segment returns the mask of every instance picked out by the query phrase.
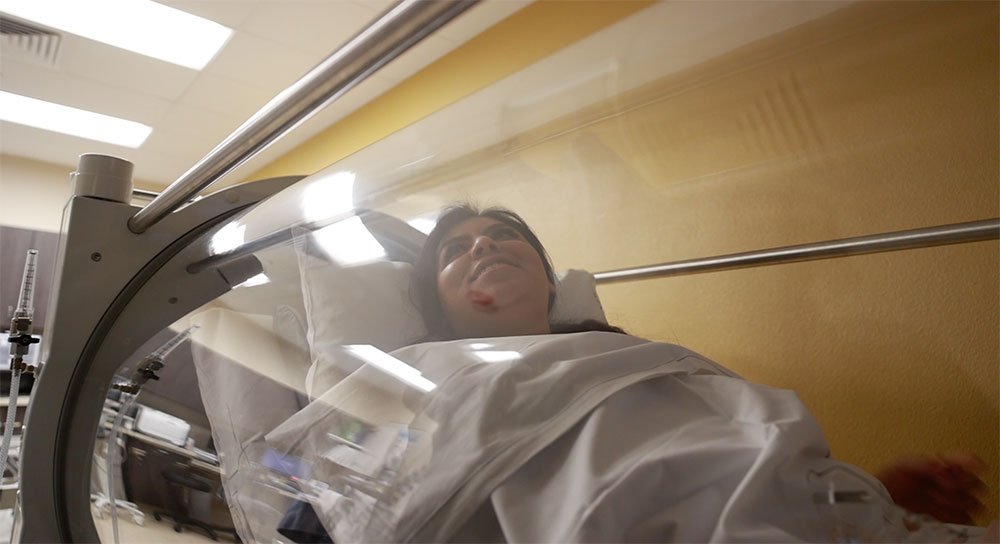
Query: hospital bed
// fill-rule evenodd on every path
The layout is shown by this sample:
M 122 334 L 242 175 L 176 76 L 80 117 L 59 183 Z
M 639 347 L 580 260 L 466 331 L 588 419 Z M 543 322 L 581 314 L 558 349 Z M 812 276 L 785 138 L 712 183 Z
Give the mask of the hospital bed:
M 691 347 L 757 381 L 797 390 L 827 431 L 835 455 L 867 468 L 900 449 L 962 448 L 996 459 L 997 379 L 997 27 L 996 4 L 798 3 L 658 3 L 648 7 L 487 85 L 308 176 L 284 175 L 241 184 L 192 200 L 222 176 L 423 37 L 474 4 L 404 1 L 275 99 L 147 206 L 131 207 L 131 164 L 109 156 L 85 155 L 73 176 L 75 194 L 65 208 L 56 285 L 21 451 L 21 491 L 15 536 L 24 542 L 93 541 L 99 539 L 88 507 L 90 458 L 106 392 L 134 370 L 121 367 L 147 339 L 169 327 L 177 331 L 199 324 L 190 346 L 195 366 L 160 371 L 195 372 L 222 464 L 224 488 L 240 536 L 246 541 L 289 541 L 287 516 L 297 505 L 311 503 L 328 534 L 335 519 L 378 519 L 379 508 L 422 485 L 398 476 L 433 453 L 424 446 L 448 422 L 420 415 L 413 398 L 434 390 L 433 373 L 386 354 L 420 339 L 422 326 L 409 299 L 407 271 L 438 208 L 463 197 L 510 206 L 536 228 L 559 269 L 590 269 L 566 275 L 559 301 L 567 315 L 608 319 L 635 334 Z M 447 534 L 378 532 L 375 522 L 343 534 L 359 538 Z M 513 352 L 480 341 L 478 358 L 509 360 Z M 827 526 L 836 539 L 850 529 L 834 514 Z M 995 490 L 987 507 L 997 516 Z

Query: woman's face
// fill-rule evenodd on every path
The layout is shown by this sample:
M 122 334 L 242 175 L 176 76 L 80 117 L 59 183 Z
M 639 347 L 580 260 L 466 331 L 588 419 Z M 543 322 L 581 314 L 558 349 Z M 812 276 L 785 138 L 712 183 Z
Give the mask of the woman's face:
M 502 222 L 487 217 L 475 217 L 462 222 L 445 234 L 438 249 L 438 270 L 437 283 L 440 302 L 452 331 L 460 338 L 538 334 L 548 333 L 548 296 L 555 291 L 555 286 L 549 282 L 541 257 L 516 229 Z

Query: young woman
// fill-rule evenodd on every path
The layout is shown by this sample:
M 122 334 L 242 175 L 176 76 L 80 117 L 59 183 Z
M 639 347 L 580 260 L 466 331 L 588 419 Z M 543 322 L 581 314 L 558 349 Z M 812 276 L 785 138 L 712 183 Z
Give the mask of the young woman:
M 622 329 L 598 322 L 551 324 L 548 317 L 555 298 L 556 280 L 548 255 L 538 238 L 516 213 L 500 208 L 479 209 L 463 203 L 444 210 L 435 229 L 431 232 L 414 269 L 414 295 L 433 340 L 552 334 L 565 332 L 604 331 L 623 333 Z M 970 524 L 974 513 L 982 507 L 974 495 L 984 487 L 975 474 L 985 468 L 980 460 L 970 454 L 950 454 L 935 458 L 925 457 L 902 460 L 881 471 L 878 476 L 897 504 L 911 511 L 929 515 L 946 522 Z
M 909 518 L 893 504 L 949 522 L 968 523 L 979 504 L 973 495 L 983 485 L 975 475 L 983 464 L 973 456 L 961 454 L 898 461 L 876 478 L 832 458 L 820 428 L 794 393 L 745 381 L 721 366 L 679 346 L 646 341 L 600 322 L 550 323 L 557 280 L 541 242 L 517 213 L 459 205 L 445 210 L 414 266 L 412 291 L 430 334 L 426 341 L 395 350 L 390 354 L 434 385 L 420 391 L 387 381 L 383 386 L 400 394 L 392 420 L 400 449 L 389 449 L 377 473 L 380 487 L 374 493 L 338 487 L 338 495 L 290 510 L 280 531 L 297 541 L 545 542 L 608 541 L 620 542 L 951 541 L 944 527 Z

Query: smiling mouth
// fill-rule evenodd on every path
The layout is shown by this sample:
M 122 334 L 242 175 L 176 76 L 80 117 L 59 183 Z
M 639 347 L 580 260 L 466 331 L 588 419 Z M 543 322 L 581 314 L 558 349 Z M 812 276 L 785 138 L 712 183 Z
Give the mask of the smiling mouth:
M 509 266 L 513 267 L 514 265 L 505 261 L 497 261 L 488 264 L 484 266 L 477 268 L 473 276 L 470 281 L 475 281 L 485 273 L 491 270 L 504 266 Z

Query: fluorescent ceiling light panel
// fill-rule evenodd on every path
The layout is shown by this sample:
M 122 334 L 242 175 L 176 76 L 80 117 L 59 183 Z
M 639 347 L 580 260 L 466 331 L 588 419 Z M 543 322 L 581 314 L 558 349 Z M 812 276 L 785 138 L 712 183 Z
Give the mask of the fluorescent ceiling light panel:
M 151 57 L 197 70 L 201 70 L 227 42 L 233 29 L 186 12 L 147 0 L 0 0 L 0 11 L 47 26 Z
M 151 127 L 135 122 L 6 92 L 0 90 L 0 120 L 131 148 L 139 148 L 152 131 Z

